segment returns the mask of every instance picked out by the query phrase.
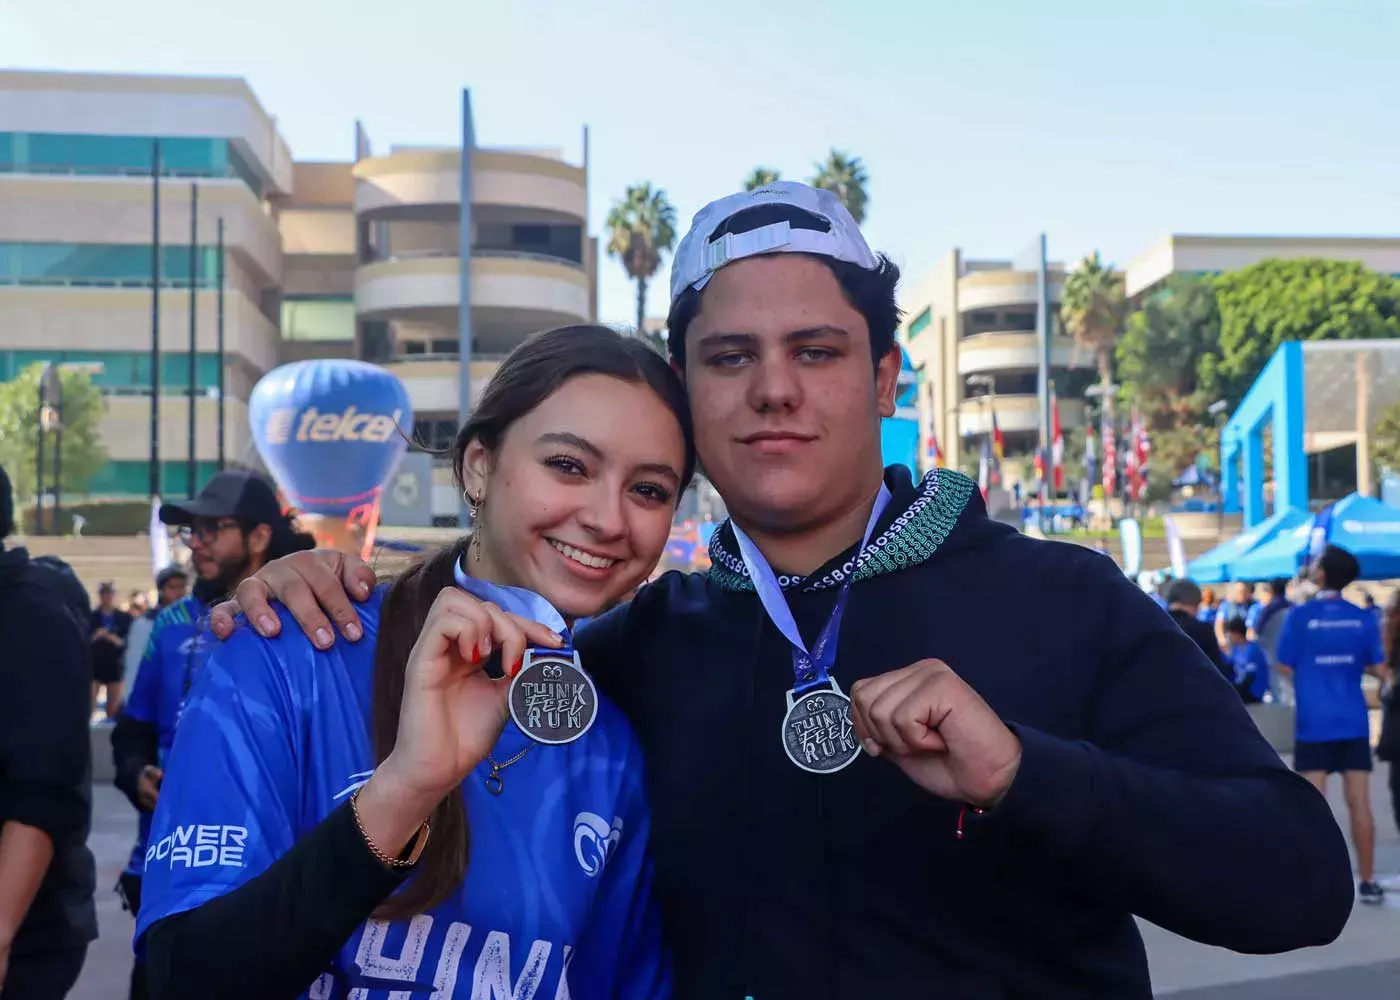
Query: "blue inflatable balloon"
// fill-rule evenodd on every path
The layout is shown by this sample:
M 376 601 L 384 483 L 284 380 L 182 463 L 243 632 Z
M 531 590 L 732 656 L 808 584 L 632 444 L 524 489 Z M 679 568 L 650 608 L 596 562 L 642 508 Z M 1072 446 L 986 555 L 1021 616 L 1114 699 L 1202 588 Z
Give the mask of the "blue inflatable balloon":
M 344 515 L 376 498 L 404 452 L 413 426 L 412 408 L 404 385 L 390 372 L 362 361 L 324 359 L 291 363 L 267 373 L 254 388 L 249 403 L 251 430 L 260 455 L 290 504 L 307 513 L 329 516 Z

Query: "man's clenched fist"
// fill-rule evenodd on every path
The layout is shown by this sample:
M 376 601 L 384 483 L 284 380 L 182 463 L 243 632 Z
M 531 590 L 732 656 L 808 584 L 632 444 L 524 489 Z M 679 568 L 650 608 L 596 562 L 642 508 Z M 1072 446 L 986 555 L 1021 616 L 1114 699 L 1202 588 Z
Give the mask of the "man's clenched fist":
M 941 660 L 927 659 L 879 676 L 859 680 L 850 688 L 855 728 L 871 756 L 886 756 L 923 788 L 943 798 L 989 810 L 1001 800 L 1015 779 L 1021 759 L 1021 743 L 985 701 Z

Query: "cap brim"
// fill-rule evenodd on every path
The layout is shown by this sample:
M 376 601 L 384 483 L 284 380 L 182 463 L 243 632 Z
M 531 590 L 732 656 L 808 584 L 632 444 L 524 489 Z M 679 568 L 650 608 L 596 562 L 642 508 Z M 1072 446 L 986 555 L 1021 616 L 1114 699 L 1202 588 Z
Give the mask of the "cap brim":
M 233 512 L 225 503 L 197 498 L 181 503 L 162 503 L 159 512 L 159 518 L 162 523 L 172 526 L 188 525 L 201 518 L 233 517 Z

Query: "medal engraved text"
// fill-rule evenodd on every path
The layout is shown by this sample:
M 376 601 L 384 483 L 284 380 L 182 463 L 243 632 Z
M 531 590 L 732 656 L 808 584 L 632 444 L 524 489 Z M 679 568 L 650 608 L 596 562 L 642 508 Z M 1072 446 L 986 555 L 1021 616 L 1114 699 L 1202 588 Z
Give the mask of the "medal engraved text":
M 526 712 L 526 719 L 528 728 L 540 728 L 574 730 L 582 729 L 585 721 L 584 714 L 589 702 L 585 684 L 553 681 L 535 682 L 525 681 L 520 684 Z
M 823 696 L 814 696 L 805 700 L 802 713 L 794 713 L 790 720 L 789 742 L 798 757 L 805 764 L 819 768 L 826 762 L 846 759 L 855 749 L 856 743 L 847 703 L 841 699 L 829 699 Z

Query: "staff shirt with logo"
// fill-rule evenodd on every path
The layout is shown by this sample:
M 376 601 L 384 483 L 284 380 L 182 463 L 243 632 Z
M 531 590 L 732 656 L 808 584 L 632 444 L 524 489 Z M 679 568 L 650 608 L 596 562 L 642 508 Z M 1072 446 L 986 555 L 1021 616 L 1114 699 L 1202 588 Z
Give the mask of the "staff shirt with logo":
M 1247 641 L 1233 646 L 1227 655 L 1232 669 L 1234 683 L 1237 689 L 1247 693 L 1260 702 L 1270 690 L 1269 664 L 1266 655 L 1257 642 Z
M 1324 594 L 1289 611 L 1278 641 L 1277 662 L 1293 668 L 1297 707 L 1296 734 L 1298 741 L 1317 742 L 1370 738 L 1368 713 L 1361 685 L 1364 670 L 1383 661 L 1380 631 L 1372 614 L 1339 596 Z
M 124 706 L 125 713 L 135 720 L 155 726 L 160 766 L 164 768 L 173 742 L 181 704 L 186 690 L 207 656 L 212 639 L 203 628 L 207 607 L 193 595 L 188 595 L 157 613 L 135 680 Z M 125 871 L 139 876 L 144 868 L 144 859 L 152 814 L 143 811 L 139 816 L 137 840 Z
M 334 963 L 301 995 L 308 1000 L 431 997 L 435 1000 L 530 997 L 536 1000 L 661 998 L 670 994 L 647 852 L 650 822 L 643 791 L 641 754 L 630 727 L 615 706 L 604 698 L 592 729 L 576 743 L 553 747 L 534 744 L 510 722 L 490 756 L 502 763 L 526 755 L 501 771 L 502 794 L 488 791 L 486 761 L 462 784 L 471 832 L 471 857 L 464 885 L 448 901 L 408 921 L 366 922 L 345 944 Z M 367 781 L 376 762 L 368 732 L 375 637 L 383 588 L 360 611 L 367 639 L 317 652 L 286 613 L 281 638 L 267 641 L 243 626 L 208 659 L 186 706 L 150 835 L 137 939 L 155 922 L 233 890 L 262 872 Z

